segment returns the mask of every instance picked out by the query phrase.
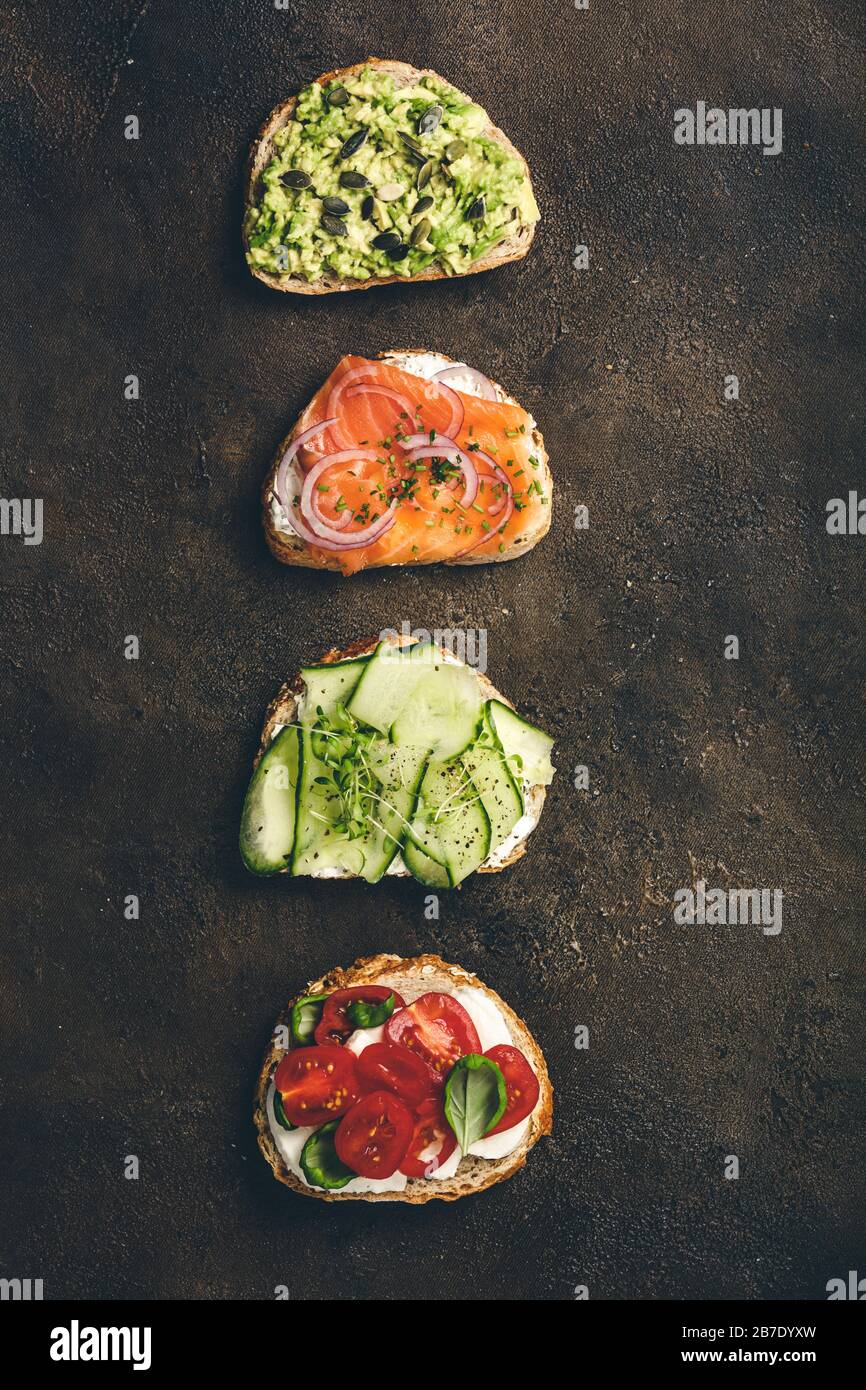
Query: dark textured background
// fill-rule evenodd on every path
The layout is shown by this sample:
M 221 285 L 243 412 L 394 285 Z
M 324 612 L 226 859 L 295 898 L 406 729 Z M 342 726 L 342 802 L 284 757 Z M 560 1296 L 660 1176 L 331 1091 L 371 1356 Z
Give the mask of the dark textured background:
M 592 1298 L 819 1297 L 828 1279 L 864 1265 L 859 1012 L 863 994 L 863 538 L 826 535 L 824 503 L 862 483 L 856 178 L 861 38 L 855 3 L 637 4 L 440 0 L 435 6 L 237 3 L 54 3 L 3 6 L 2 495 L 45 497 L 45 543 L 1 540 L 4 714 L 2 1275 L 44 1278 L 46 1297 L 268 1298 L 284 1282 L 295 1297 L 568 1299 L 585 1282 Z M 420 887 L 255 882 L 236 855 L 238 814 L 265 706 L 282 680 L 323 649 L 407 619 L 422 626 L 487 626 L 491 678 L 557 736 L 560 771 L 526 860 L 506 875 L 473 879 L 426 923 Z M 257 1062 L 278 1009 L 309 976 L 379 949 L 439 952 L 478 971 L 525 1015 L 548 1054 L 557 1094 L 556 1131 L 513 1182 L 451 1207 L 321 1206 L 275 1184 L 254 1145 L 249 1106 Z M 311 77 L 372 53 L 432 66 L 478 98 L 529 157 L 544 218 L 526 262 L 468 280 L 303 301 L 271 292 L 247 276 L 238 240 L 245 147 L 269 108 Z M 277 566 L 262 542 L 256 494 L 276 442 L 343 351 L 368 354 L 393 346 L 429 345 L 488 370 L 537 414 L 552 458 L 557 504 L 550 538 L 515 565 L 373 573 L 352 583 Z M 673 109 L 697 101 L 784 107 L 784 154 L 674 147 Z M 674 927 L 669 899 L 695 869 L 713 884 L 783 888 L 784 931 Z M 740 404 L 722 404 L 723 374 L 741 377 Z M 590 766 L 591 794 L 572 789 L 574 764 Z M 572 270 L 575 242 L 590 245 L 591 271 Z M 141 921 L 123 920 L 125 894 L 141 895 Z M 122 400 L 126 373 L 140 375 L 141 401 Z M 726 1153 L 740 1155 L 741 1181 L 722 1180 Z M 575 503 L 590 506 L 591 530 L 573 532 Z M 141 140 L 123 140 L 125 114 L 140 115 Z M 727 633 L 741 638 L 739 663 L 721 657 Z M 140 635 L 141 660 L 123 660 L 127 633 Z M 572 1047 L 577 1024 L 590 1026 L 588 1054 Z M 128 1153 L 142 1162 L 137 1183 L 121 1176 Z

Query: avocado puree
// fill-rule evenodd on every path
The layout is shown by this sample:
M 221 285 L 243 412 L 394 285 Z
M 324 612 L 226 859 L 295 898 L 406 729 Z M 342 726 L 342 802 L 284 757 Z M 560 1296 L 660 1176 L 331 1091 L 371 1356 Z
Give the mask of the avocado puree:
M 250 266 L 278 275 L 299 276 L 312 283 L 327 275 L 349 280 L 399 275 L 409 279 L 434 263 L 448 274 L 461 274 L 501 240 L 538 220 L 539 212 L 523 162 L 483 132 L 489 121 L 485 112 L 446 83 L 428 75 L 409 86 L 396 86 L 390 74 L 366 67 L 361 72 L 323 85 L 314 82 L 300 93 L 292 121 L 274 136 L 275 155 L 261 176 L 245 222 Z

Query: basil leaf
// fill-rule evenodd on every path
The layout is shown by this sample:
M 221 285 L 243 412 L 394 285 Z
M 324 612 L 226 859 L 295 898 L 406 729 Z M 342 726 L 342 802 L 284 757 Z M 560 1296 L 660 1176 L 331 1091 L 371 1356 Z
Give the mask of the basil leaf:
M 311 1045 L 314 1041 L 313 1034 L 321 1018 L 324 1002 L 328 996 L 323 994 L 315 996 L 307 996 L 297 1001 L 292 1007 L 290 1024 L 292 1041 L 296 1045 L 304 1046 Z
M 456 1136 L 461 1153 L 466 1154 L 473 1143 L 494 1127 L 505 1111 L 507 1096 L 503 1074 L 497 1064 L 489 1058 L 476 1054 L 470 1054 L 459 1059 L 449 1075 L 445 1089 L 445 1115 Z
M 312 1185 L 327 1189 L 340 1189 L 358 1175 L 343 1164 L 336 1153 L 333 1136 L 340 1121 L 336 1120 L 327 1124 L 310 1135 L 303 1147 L 300 1158 L 301 1169 L 307 1179 Z
M 280 1092 L 275 1089 L 273 1099 L 273 1106 L 275 1118 L 280 1126 L 286 1130 L 292 1131 L 296 1128 L 288 1119 L 285 1113 Z
M 395 997 L 393 993 L 384 1001 L 369 1002 L 361 1000 L 352 1001 L 348 1006 L 346 1011 L 348 1019 L 355 1029 L 364 1029 L 378 1027 L 384 1024 L 393 1013 L 395 1005 Z

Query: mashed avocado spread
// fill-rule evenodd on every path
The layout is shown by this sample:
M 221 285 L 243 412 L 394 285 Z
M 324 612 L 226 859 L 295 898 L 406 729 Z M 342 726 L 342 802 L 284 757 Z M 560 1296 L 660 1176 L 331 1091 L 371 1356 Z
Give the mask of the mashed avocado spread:
M 540 214 L 522 161 L 484 132 L 489 121 L 483 109 L 437 78 L 425 76 L 409 86 L 398 86 L 387 72 L 365 67 L 361 72 L 320 85 L 315 82 L 300 93 L 292 120 L 273 137 L 274 155 L 260 178 L 245 224 L 249 265 L 276 275 L 299 276 L 312 283 L 327 275 L 347 279 L 417 275 L 434 262 L 448 274 L 461 274 L 504 238 L 537 221 Z

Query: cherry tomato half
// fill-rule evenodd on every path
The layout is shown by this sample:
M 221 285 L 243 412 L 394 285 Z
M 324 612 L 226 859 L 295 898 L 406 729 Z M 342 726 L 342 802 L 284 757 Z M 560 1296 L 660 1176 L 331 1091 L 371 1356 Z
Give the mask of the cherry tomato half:
M 284 1056 L 274 1074 L 274 1086 L 281 1094 L 284 1112 L 291 1123 L 297 1126 L 319 1126 L 342 1115 L 357 1101 L 360 1092 L 353 1053 L 333 1047 L 310 1047 L 295 1049 Z
M 315 1040 L 319 1045 L 331 1042 L 342 1043 L 354 1030 L 354 1025 L 348 1017 L 347 1010 L 349 1005 L 356 1001 L 371 1004 L 382 1004 L 394 994 L 394 1006 L 395 1010 L 403 1007 L 404 1000 L 396 991 L 384 986 L 369 985 L 352 987 L 335 991 L 329 995 L 325 1002 L 321 1018 L 315 1030 Z
M 441 1086 L 454 1064 L 461 1056 L 482 1051 L 477 1032 L 469 1014 L 457 1000 L 448 994 L 431 992 L 421 996 L 410 1005 L 393 1014 L 386 1025 L 384 1037 L 392 1043 L 402 1044 L 425 1062 L 437 1084 Z
M 498 1065 L 504 1077 L 507 1095 L 506 1108 L 500 1120 L 485 1137 L 505 1131 L 517 1124 L 532 1112 L 539 1098 L 540 1090 L 538 1079 L 524 1055 L 517 1049 L 508 1045 L 497 1045 L 483 1054 Z
M 336 1152 L 342 1163 L 360 1175 L 369 1178 L 388 1178 L 398 1169 L 413 1133 L 413 1119 L 411 1111 L 400 1098 L 388 1091 L 380 1090 L 367 1094 L 352 1107 L 338 1125 L 334 1138 Z
M 407 1048 L 386 1042 L 370 1044 L 359 1056 L 356 1065 L 359 1082 L 363 1090 L 385 1089 L 394 1093 L 414 1109 L 433 1093 L 434 1083 L 427 1065 Z
M 441 1101 L 437 1099 L 428 1099 L 419 1106 L 416 1113 L 414 1130 L 406 1153 L 400 1165 L 400 1171 L 408 1177 L 422 1177 L 431 1175 L 450 1157 L 456 1146 L 456 1137 L 446 1119 Z

